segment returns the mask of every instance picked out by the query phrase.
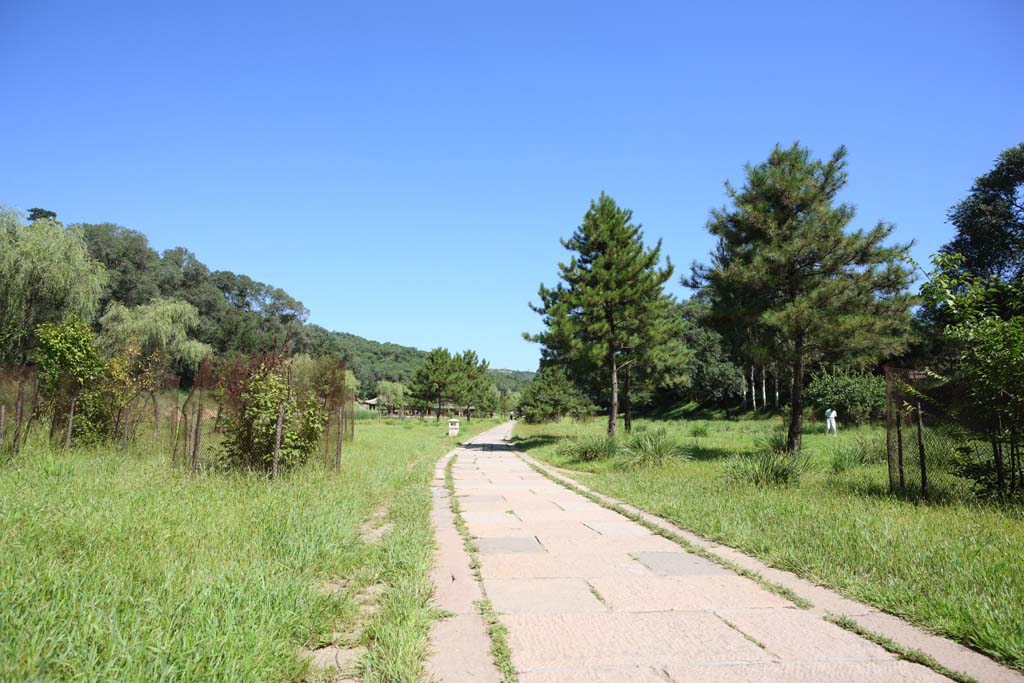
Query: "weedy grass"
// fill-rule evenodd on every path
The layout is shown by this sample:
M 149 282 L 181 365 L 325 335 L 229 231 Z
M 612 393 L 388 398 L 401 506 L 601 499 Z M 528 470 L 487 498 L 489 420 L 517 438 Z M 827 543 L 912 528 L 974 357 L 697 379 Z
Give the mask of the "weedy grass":
M 862 464 L 836 473 L 829 464 L 826 448 L 847 440 L 884 445 L 884 430 L 870 427 L 843 430 L 836 439 L 815 431 L 803 436 L 810 463 L 796 486 L 756 486 L 731 480 L 726 473 L 728 459 L 738 452 L 755 452 L 781 423 L 774 420 L 706 420 L 709 435 L 691 448 L 691 460 L 670 459 L 639 471 L 619 468 L 613 460 L 578 461 L 566 456 L 559 444 L 573 436 L 605 429 L 599 421 L 588 424 L 517 425 L 514 437 L 529 445 L 528 453 L 553 465 L 577 470 L 576 478 L 589 487 L 663 517 L 713 540 L 738 548 L 768 562 L 918 624 L 1006 662 L 1017 669 L 1024 669 L 1024 580 L 1024 510 L 953 499 L 927 504 L 889 496 L 886 466 L 869 453 Z M 690 423 L 678 421 L 657 423 L 685 440 L 690 434 Z
M 431 621 L 429 572 L 433 553 L 429 486 L 435 458 L 453 446 L 443 427 L 430 422 L 400 427 L 368 422 L 359 425 L 355 442 L 346 445 L 341 474 L 313 463 L 274 480 L 247 473 L 206 473 L 193 477 L 143 453 L 114 454 L 98 449 L 53 453 L 32 448 L 0 471 L 0 680 L 93 681 L 165 681 L 316 680 L 318 676 L 299 655 L 300 647 L 316 648 L 340 637 L 339 644 L 368 646 L 360 671 L 366 681 L 419 681 Z M 394 530 L 375 544 L 361 541 L 359 527 L 384 503 Z M 386 586 L 373 612 L 361 610 L 357 595 L 374 583 Z M 464 427 L 467 438 L 495 423 L 476 419 Z M 331 595 L 320 590 L 325 581 L 345 582 L 345 591 Z

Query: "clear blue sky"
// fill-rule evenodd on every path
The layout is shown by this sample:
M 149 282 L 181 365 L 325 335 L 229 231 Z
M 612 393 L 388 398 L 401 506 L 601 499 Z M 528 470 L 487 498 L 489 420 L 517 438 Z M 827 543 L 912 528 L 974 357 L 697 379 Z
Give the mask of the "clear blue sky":
M 858 206 L 857 227 L 891 220 L 899 240 L 916 240 L 915 257 L 922 262 L 952 235 L 944 213 L 1005 148 L 1024 140 L 1024 3 L 1017 0 L 958 2 L 821 2 L 441 3 L 65 2 L 0 0 L 0 77 L 6 100 L 0 111 L 0 204 L 54 209 L 65 222 L 114 222 L 143 231 L 156 249 L 185 245 L 213 268 L 240 272 L 284 288 L 312 309 L 311 321 L 329 328 L 425 348 L 476 349 L 496 367 L 534 369 L 539 351 L 519 334 L 539 329 L 539 318 L 526 307 L 542 281 L 552 285 L 564 251 L 558 242 L 578 225 L 590 199 L 604 190 L 633 211 L 650 239 L 660 238 L 681 273 L 713 246 L 704 229 L 709 209 L 724 203 L 723 180 L 741 178 L 743 163 L 762 161 L 776 142 L 802 141 L 821 156 L 846 143 L 851 181 L 842 198 Z

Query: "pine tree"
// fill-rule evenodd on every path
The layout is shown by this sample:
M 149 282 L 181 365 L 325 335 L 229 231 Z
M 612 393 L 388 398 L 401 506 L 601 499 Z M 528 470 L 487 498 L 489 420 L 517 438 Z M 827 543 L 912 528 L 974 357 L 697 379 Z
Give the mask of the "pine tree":
M 435 348 L 428 353 L 424 362 L 415 370 L 409 383 L 408 390 L 412 399 L 424 407 L 436 404 L 437 412 L 435 418 L 439 420 L 443 402 L 452 398 L 456 388 L 456 376 L 453 358 L 446 348 Z
M 763 328 L 774 334 L 773 351 L 789 368 L 792 377 L 788 447 L 794 453 L 801 449 L 804 380 L 809 364 L 826 360 L 852 365 L 865 365 L 901 351 L 906 345 L 912 299 L 907 290 L 912 278 L 907 245 L 884 246 L 894 227 L 882 222 L 869 231 L 845 231 L 855 216 L 854 206 L 834 203 L 837 194 L 847 181 L 845 147 L 840 147 L 828 161 L 812 160 L 809 150 L 796 144 L 786 149 L 776 146 L 765 163 L 746 167 L 746 183 L 739 191 L 725 184 L 733 206 L 713 211 L 706 227 L 718 239 L 710 267 L 695 266 L 694 281 L 706 285 L 717 314 L 754 330 Z
M 609 393 L 608 435 L 617 434 L 619 407 L 619 375 L 623 363 L 643 364 L 660 339 L 650 334 L 660 332 L 656 317 L 667 310 L 664 283 L 672 276 L 673 268 L 670 262 L 661 270 L 660 240 L 652 249 L 645 248 L 641 227 L 631 223 L 632 212 L 619 206 L 603 192 L 597 201 L 592 201 L 582 223 L 568 240 L 562 240 L 562 245 L 573 254 L 569 263 L 559 263 L 560 281 L 553 290 L 541 285 L 539 291 L 540 305 L 530 307 L 543 316 L 546 330 L 536 335 L 524 335 L 528 339 L 543 344 L 542 365 L 563 365 L 578 378 L 598 368 Z

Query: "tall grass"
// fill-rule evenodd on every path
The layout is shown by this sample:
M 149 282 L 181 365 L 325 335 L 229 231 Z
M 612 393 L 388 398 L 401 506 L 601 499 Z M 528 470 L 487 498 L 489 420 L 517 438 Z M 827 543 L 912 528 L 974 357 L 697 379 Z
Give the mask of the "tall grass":
M 340 476 L 314 463 L 272 481 L 256 474 L 207 472 L 194 477 L 168 467 L 165 459 L 93 449 L 58 454 L 32 447 L 0 472 L 0 681 L 292 681 L 310 677 L 309 664 L 298 656 L 300 647 L 314 648 L 328 642 L 369 647 L 361 669 L 365 681 L 418 681 L 432 615 L 427 604 L 432 547 L 429 484 L 434 458 L 452 446 L 442 429 L 432 424 L 406 429 L 366 423 L 346 449 Z M 375 546 L 360 539 L 359 528 L 383 504 L 395 529 Z M 376 614 L 361 613 L 356 596 L 369 584 L 385 584 Z M 327 580 L 346 582 L 346 591 L 327 595 L 318 589 Z
M 884 430 L 874 427 L 847 430 L 828 440 L 818 431 L 803 435 L 810 465 L 801 473 L 799 486 L 758 486 L 730 483 L 725 474 L 730 456 L 738 452 L 756 452 L 779 424 L 779 420 L 709 421 L 709 432 L 693 461 L 670 460 L 664 467 L 637 472 L 619 469 L 609 462 L 567 463 L 556 444 L 580 429 L 572 424 L 517 425 L 516 435 L 528 439 L 531 455 L 555 464 L 585 471 L 575 476 L 590 487 L 667 518 L 710 539 L 742 549 L 775 566 L 786 569 L 919 624 L 1024 670 L 1024 633 L 1020 616 L 1024 611 L 1024 511 L 1019 507 L 980 504 L 976 499 L 950 497 L 939 503 L 924 504 L 888 496 L 888 469 L 878 457 L 884 448 Z M 859 464 L 834 470 L 828 448 L 844 448 L 852 442 L 857 455 L 841 456 Z M 666 421 L 665 429 L 686 438 L 690 424 Z

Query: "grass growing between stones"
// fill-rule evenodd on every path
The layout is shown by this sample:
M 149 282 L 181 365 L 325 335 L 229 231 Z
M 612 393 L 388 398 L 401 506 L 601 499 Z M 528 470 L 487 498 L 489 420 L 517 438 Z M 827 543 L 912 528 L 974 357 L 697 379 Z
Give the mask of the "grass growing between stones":
M 1024 670 L 1024 592 L 1024 554 L 1024 511 L 959 501 L 926 504 L 889 497 L 885 465 L 870 459 L 862 463 L 846 457 L 842 467 L 835 467 L 835 444 L 820 434 L 804 435 L 810 462 L 796 484 L 756 486 L 727 475 L 729 458 L 738 452 L 752 452 L 778 425 L 778 420 L 752 420 L 660 423 L 689 443 L 691 460 L 673 459 L 644 469 L 625 469 L 612 458 L 581 462 L 565 456 L 570 450 L 559 444 L 580 433 L 599 433 L 605 426 L 597 420 L 588 424 L 517 425 L 513 445 L 550 464 L 583 473 L 574 477 L 593 489 L 642 508 L 715 541 L 736 547 L 765 561 L 945 635 L 1018 668 Z M 838 440 L 883 440 L 882 430 L 867 428 L 842 432 Z
M 429 485 L 435 459 L 453 446 L 442 425 L 409 421 L 401 425 L 361 422 L 355 442 L 346 445 L 341 475 L 312 463 L 273 482 L 261 475 L 237 473 L 190 476 L 146 455 L 87 450 L 59 454 L 30 450 L 0 470 L 0 680 L 91 681 L 289 681 L 326 679 L 330 673 L 313 671 L 298 652 L 331 643 L 368 648 L 359 665 L 362 681 L 419 681 L 431 620 L 429 572 L 433 553 Z M 374 544 L 360 539 L 360 527 L 384 504 L 394 529 Z M 482 420 L 463 425 L 467 438 L 496 423 Z M 360 599 L 371 585 L 383 587 L 371 605 Z M 322 590 L 329 581 L 336 590 Z

